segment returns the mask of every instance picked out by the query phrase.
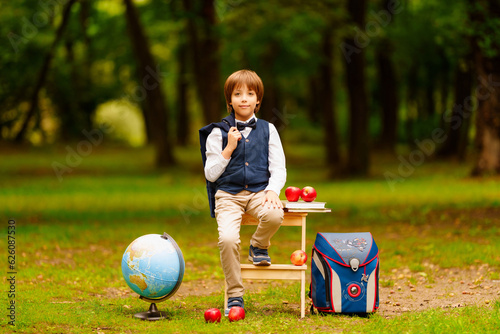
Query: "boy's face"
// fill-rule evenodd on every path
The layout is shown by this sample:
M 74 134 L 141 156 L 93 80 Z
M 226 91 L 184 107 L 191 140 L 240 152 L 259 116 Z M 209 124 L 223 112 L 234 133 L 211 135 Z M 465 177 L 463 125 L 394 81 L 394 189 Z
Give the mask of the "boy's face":
M 231 98 L 231 104 L 235 112 L 235 117 L 239 120 L 246 121 L 253 116 L 256 105 L 260 103 L 257 98 L 255 91 L 248 89 L 247 85 L 243 85 L 235 88 L 232 93 Z

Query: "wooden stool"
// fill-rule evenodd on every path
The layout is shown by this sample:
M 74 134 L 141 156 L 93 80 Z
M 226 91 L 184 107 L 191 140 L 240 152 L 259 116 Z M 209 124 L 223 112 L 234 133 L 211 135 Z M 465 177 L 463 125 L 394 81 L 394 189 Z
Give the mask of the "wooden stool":
M 300 306 L 301 312 L 301 318 L 305 318 L 305 289 L 307 265 L 297 266 L 290 264 L 273 264 L 270 266 L 255 266 L 252 264 L 241 264 L 242 279 L 251 279 L 266 280 L 270 279 L 293 280 L 301 280 L 301 302 Z M 307 212 L 289 212 L 285 211 L 284 218 L 281 226 L 298 226 L 302 227 L 301 246 L 301 250 L 306 251 L 306 220 Z M 259 221 L 247 214 L 244 214 L 242 218 L 242 225 L 258 225 Z M 227 309 L 227 286 L 225 286 L 224 309 Z

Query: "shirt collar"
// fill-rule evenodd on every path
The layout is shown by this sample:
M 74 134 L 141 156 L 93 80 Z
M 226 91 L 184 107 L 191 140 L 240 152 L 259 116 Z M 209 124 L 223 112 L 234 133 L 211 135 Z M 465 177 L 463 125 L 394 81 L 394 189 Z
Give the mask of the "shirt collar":
M 248 122 L 253 119 L 255 119 L 257 122 L 257 119 L 255 115 L 255 114 L 247 120 L 245 121 L 239 120 L 235 118 L 236 123 L 244 123 Z

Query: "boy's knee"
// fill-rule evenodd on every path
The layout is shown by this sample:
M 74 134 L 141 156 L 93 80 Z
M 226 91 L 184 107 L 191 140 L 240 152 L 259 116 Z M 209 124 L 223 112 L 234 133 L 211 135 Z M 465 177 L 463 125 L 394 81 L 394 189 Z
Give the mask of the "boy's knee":
M 238 246 L 240 243 L 240 238 L 238 234 L 236 233 L 230 233 L 224 232 L 226 233 L 220 233 L 219 236 L 219 247 L 227 247 Z
M 284 217 L 284 213 L 283 209 L 265 209 L 262 216 L 261 221 L 273 224 L 274 225 L 281 225 L 282 222 Z

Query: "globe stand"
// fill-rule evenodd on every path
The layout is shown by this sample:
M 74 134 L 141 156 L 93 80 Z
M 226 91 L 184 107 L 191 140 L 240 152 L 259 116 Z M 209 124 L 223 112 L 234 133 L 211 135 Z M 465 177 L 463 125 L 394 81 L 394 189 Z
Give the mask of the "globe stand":
M 165 319 L 167 316 L 166 312 L 162 311 L 159 311 L 157 308 L 156 303 L 151 303 L 148 311 L 146 312 L 142 312 L 134 314 L 134 317 L 138 318 L 142 320 L 154 321 L 158 320 Z

